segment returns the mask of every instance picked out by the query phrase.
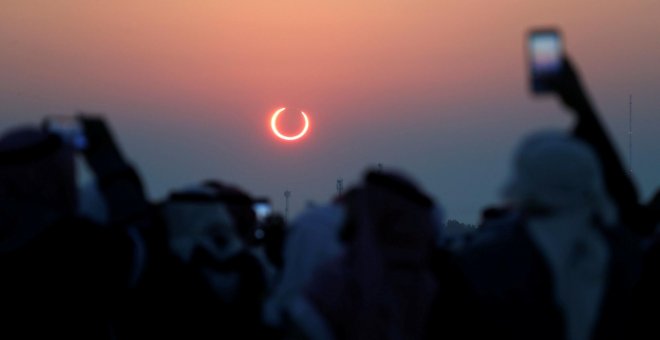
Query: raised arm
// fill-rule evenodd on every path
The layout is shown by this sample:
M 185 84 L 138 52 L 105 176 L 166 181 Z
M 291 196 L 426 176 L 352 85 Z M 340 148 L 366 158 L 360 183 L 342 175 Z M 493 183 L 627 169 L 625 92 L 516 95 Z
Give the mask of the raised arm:
M 84 152 L 87 162 L 94 172 L 108 208 L 111 225 L 118 225 L 130 223 L 144 216 L 150 206 L 146 199 L 141 181 L 135 169 L 125 160 L 113 139 L 109 129 L 101 118 L 89 116 L 79 116 L 87 138 L 88 146 Z
M 601 121 L 581 83 L 580 78 L 569 59 L 565 58 L 562 74 L 556 79 L 555 90 L 565 106 L 575 113 L 576 123 L 573 130 L 573 135 L 591 145 L 601 161 L 606 188 L 618 209 L 620 221 L 623 225 L 641 235 L 647 235 L 652 231 L 651 226 L 647 225 L 644 210 L 640 205 L 637 191 L 631 179 L 625 169 Z

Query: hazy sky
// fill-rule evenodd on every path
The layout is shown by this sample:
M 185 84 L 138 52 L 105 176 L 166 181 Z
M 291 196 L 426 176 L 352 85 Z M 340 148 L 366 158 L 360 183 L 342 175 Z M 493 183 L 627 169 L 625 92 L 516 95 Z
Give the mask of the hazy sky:
M 633 171 L 643 198 L 648 198 L 660 183 L 660 1 L 463 1 L 118 1 L 56 1 L 0 0 L 0 130 L 22 122 L 38 122 L 46 114 L 70 114 L 80 110 L 103 113 L 108 117 L 125 152 L 138 167 L 153 198 L 159 198 L 173 188 L 211 177 L 238 185 L 254 195 L 271 197 L 277 209 L 283 209 L 283 190 L 292 190 L 291 207 L 295 214 L 309 201 L 326 202 L 336 191 L 336 178 L 343 177 L 346 188 L 357 181 L 366 167 L 382 163 L 385 168 L 401 169 L 412 176 L 445 207 L 448 217 L 474 224 L 482 207 L 499 200 L 499 190 L 507 176 L 512 149 L 525 134 L 544 127 L 568 129 L 572 124 L 571 116 L 552 98 L 534 98 L 529 94 L 523 41 L 529 27 L 552 24 L 562 28 L 568 53 L 577 64 L 624 161 L 628 160 L 628 94 L 633 94 Z M 308 136 L 296 143 L 279 142 L 269 130 L 269 115 L 283 105 L 289 108 L 282 117 L 282 130 L 295 131 L 301 123 L 295 108 L 309 113 L 312 125 Z

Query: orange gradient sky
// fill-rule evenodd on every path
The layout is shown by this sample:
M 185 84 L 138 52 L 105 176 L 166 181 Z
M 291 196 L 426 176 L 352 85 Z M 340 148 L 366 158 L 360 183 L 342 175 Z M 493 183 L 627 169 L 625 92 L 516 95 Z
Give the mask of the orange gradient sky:
M 292 211 L 299 212 L 308 201 L 325 202 L 334 194 L 336 178 L 344 178 L 346 187 L 357 181 L 364 168 L 378 163 L 410 173 L 445 207 L 449 217 L 475 223 L 482 206 L 498 201 L 499 189 L 506 178 L 512 148 L 524 134 L 543 127 L 570 128 L 572 118 L 551 98 L 538 99 L 529 95 L 523 42 L 526 30 L 534 26 L 552 24 L 563 29 L 567 49 L 584 78 L 624 161 L 628 159 L 628 95 L 632 93 L 635 131 L 633 167 L 642 197 L 648 197 L 660 184 L 660 95 L 660 42 L 660 2 L 650 1 L 149 1 L 50 1 L 8 0 L 0 4 L 0 129 L 24 122 L 38 122 L 44 115 L 82 110 L 105 113 L 125 150 L 144 176 L 151 196 L 158 199 L 173 188 L 207 178 L 216 178 L 239 185 L 254 195 L 271 197 L 277 209 L 283 209 L 283 190 L 292 190 Z M 310 113 L 311 133 L 296 144 L 277 140 L 270 131 L 270 115 L 279 107 L 291 108 L 281 118 L 282 130 L 297 131 L 301 124 L 297 109 Z

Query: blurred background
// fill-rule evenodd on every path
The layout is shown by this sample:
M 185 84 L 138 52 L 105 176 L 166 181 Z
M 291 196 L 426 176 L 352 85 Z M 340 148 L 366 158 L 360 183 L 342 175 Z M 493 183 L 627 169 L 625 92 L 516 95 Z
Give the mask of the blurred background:
M 241 187 L 256 196 L 269 196 L 277 210 L 284 211 L 284 190 L 291 190 L 291 214 L 297 213 L 312 202 L 324 202 L 336 195 L 336 179 L 343 178 L 345 188 L 356 182 L 365 168 L 379 164 L 388 169 L 400 169 L 415 177 L 445 208 L 448 218 L 474 224 L 483 206 L 498 201 L 515 143 L 527 133 L 542 127 L 570 128 L 572 120 L 554 97 L 540 98 L 530 95 L 524 45 L 526 32 L 534 26 L 557 26 L 563 31 L 566 50 L 578 67 L 625 164 L 629 161 L 629 95 L 633 101 L 633 175 L 644 200 L 660 185 L 660 95 L 660 27 L 657 23 L 660 1 L 628 1 L 458 1 L 59 1 L 1 0 L 0 9 L 0 130 L 22 122 L 39 123 L 46 114 L 103 113 L 109 120 L 122 147 L 144 177 L 150 197 L 158 199 L 171 189 L 206 178 L 216 178 Z M 270 130 L 269 117 L 279 107 L 289 108 L 281 119 L 282 131 L 297 131 L 302 123 L 296 110 L 304 110 L 312 119 L 309 134 L 293 144 L 276 139 Z

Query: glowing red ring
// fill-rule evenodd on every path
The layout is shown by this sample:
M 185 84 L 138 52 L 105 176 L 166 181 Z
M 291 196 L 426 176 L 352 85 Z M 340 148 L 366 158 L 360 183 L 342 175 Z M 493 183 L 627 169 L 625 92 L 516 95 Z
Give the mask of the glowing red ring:
M 284 140 L 291 141 L 297 140 L 305 135 L 309 128 L 309 120 L 306 114 L 302 111 L 300 111 L 303 117 L 305 122 L 304 127 L 302 131 L 296 135 L 292 136 L 288 136 L 280 133 L 277 127 L 277 117 L 287 108 L 280 108 L 274 113 L 271 119 L 271 126 L 272 130 L 276 136 Z

